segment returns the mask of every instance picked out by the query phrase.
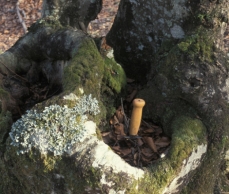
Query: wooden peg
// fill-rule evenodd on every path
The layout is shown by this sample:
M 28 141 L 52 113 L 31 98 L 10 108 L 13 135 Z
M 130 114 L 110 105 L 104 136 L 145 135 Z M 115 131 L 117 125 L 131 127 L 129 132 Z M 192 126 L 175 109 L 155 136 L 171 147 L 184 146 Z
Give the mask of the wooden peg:
M 142 117 L 142 110 L 145 104 L 145 101 L 142 99 L 134 99 L 133 102 L 133 106 L 130 122 L 130 129 L 129 133 L 132 137 L 133 136 L 137 135 L 140 125 Z

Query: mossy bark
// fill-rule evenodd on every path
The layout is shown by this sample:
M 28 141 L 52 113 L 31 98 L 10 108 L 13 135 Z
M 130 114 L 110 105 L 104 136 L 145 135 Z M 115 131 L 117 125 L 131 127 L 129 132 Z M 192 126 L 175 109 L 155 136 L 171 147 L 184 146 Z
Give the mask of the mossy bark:
M 0 149 L 0 171 L 1 175 L 0 193 L 14 193 L 16 189 L 22 193 L 49 193 L 53 192 L 58 193 L 65 193 L 69 192 L 78 193 L 83 193 L 87 187 L 100 189 L 98 179 L 100 172 L 89 165 L 80 158 L 80 153 L 76 153 L 72 156 L 53 156 L 52 152 L 47 155 L 42 154 L 37 150 L 32 150 L 28 154 L 20 155 L 16 154 L 18 148 L 10 145 L 11 141 L 9 135 L 12 123 L 14 121 L 24 114 L 26 110 L 32 108 L 41 113 L 48 106 L 56 104 L 62 106 L 66 105 L 70 108 L 74 107 L 78 97 L 91 94 L 99 101 L 100 112 L 99 116 L 90 116 L 89 119 L 93 120 L 99 125 L 105 121 L 107 115 L 113 114 L 111 111 L 114 106 L 115 98 L 124 86 L 126 77 L 122 68 L 116 64 L 111 64 L 101 56 L 95 44 L 93 39 L 81 30 L 75 28 L 79 24 L 77 18 L 71 17 L 69 24 L 65 23 L 62 16 L 55 17 L 55 9 L 31 26 L 28 33 L 17 41 L 14 46 L 4 53 L 0 55 L 0 98 L 2 102 L 0 120 L 0 132 L 1 136 Z M 96 1 L 92 4 L 96 5 L 96 11 L 89 6 L 91 1 L 88 1 L 85 9 L 89 12 L 82 16 L 85 27 L 88 22 L 96 16 L 101 7 L 97 4 L 101 1 Z M 46 90 L 46 94 L 33 90 L 34 87 L 39 90 L 39 86 Z M 31 101 L 29 99 L 33 98 L 35 93 L 42 98 Z M 119 74 L 114 77 L 112 73 L 113 69 Z M 55 7 L 60 9 L 72 6 L 68 3 L 65 7 Z M 97 139 L 96 133 L 92 135 Z M 105 125 L 101 124 L 101 129 Z M 73 6 L 77 7 L 78 3 Z M 78 157 L 79 161 L 75 159 Z
M 16 156 L 17 148 L 10 145 L 10 139 L 6 135 L 1 144 L 1 152 L 0 169 L 2 173 L 0 191 L 4 193 L 13 193 L 15 188 L 23 193 L 49 193 L 53 191 L 59 193 L 66 193 L 70 191 L 77 193 L 85 192 L 89 189 L 98 189 L 103 192 L 116 191 L 124 191 L 128 193 L 163 193 L 179 191 L 186 193 L 212 193 L 220 167 L 218 160 L 222 157 L 227 144 L 228 108 L 227 59 L 220 46 L 224 25 L 227 20 L 226 0 L 219 2 L 205 1 L 199 2 L 179 1 L 166 3 L 167 27 L 161 32 L 158 27 L 148 34 L 152 26 L 148 18 L 145 24 L 144 19 L 155 3 L 159 5 L 157 10 L 161 10 L 161 1 L 146 1 L 144 9 L 135 9 L 143 5 L 144 1 L 121 1 L 120 8 L 127 8 L 123 15 L 118 14 L 113 28 L 119 27 L 118 33 L 128 27 L 124 36 L 116 36 L 113 40 L 116 58 L 123 62 L 125 67 L 135 66 L 130 71 L 126 68 L 127 73 L 135 78 L 147 80 L 148 84 L 138 95 L 146 101 L 143 117 L 149 118 L 162 125 L 165 133 L 172 137 L 171 147 L 165 158 L 158 161 L 143 171 L 127 165 L 93 134 L 84 143 L 76 145 L 76 149 L 71 156 L 56 157 L 51 154 L 43 155 L 37 150 L 33 150 L 28 154 Z M 104 59 L 100 56 L 93 40 L 83 32 L 75 29 L 79 18 L 77 14 L 66 23 L 67 19 L 62 17 L 60 1 L 53 0 L 46 9 L 45 17 L 40 20 L 30 28 L 29 33 L 24 36 L 9 50 L 0 56 L 1 61 L 0 68 L 2 88 L 9 92 L 1 91 L 2 102 L 10 95 L 12 104 L 21 108 L 25 99 L 30 97 L 30 86 L 40 82 L 48 85 L 52 97 L 36 105 L 34 109 L 41 111 L 47 106 L 54 104 L 74 106 L 76 96 L 90 93 L 99 100 L 102 113 L 98 118 L 91 118 L 99 123 L 112 108 L 107 106 L 121 90 L 125 83 L 125 74 L 122 68 L 109 59 Z M 7 134 L 10 116 L 6 123 L 2 114 L 1 122 L 6 128 L 0 133 Z M 177 11 L 183 11 L 188 6 L 193 12 L 185 11 L 185 18 L 177 17 Z M 136 34 L 137 40 L 131 46 L 128 33 Z M 135 13 L 139 13 L 137 23 L 131 23 Z M 119 25 L 120 16 L 125 18 L 126 25 Z M 176 187 L 172 190 L 174 177 L 180 177 L 179 181 L 174 183 Z M 112 166 L 107 166 L 108 162 L 117 160 Z M 208 142 L 207 157 L 203 156 Z M 184 163 L 192 158 L 191 166 Z M 135 27 L 135 31 L 130 30 L 131 24 Z M 186 170 L 187 165 L 190 169 L 185 173 L 180 173 Z M 195 157 L 196 150 L 201 154 Z M 157 16 L 157 25 L 161 18 Z M 195 22 L 188 24 L 189 19 Z M 13 110 L 6 106 L 5 110 Z M 160 17 L 165 13 L 160 11 Z M 146 76 L 150 67 L 151 72 Z M 101 160 L 101 153 L 105 152 Z M 143 33 L 144 38 L 138 35 Z M 186 183 L 190 184 L 183 189 Z
M 145 79 L 147 73 L 145 69 L 149 68 L 150 73 L 147 74 L 147 84 L 143 90 L 137 96 L 146 100 L 146 104 L 143 117 L 148 118 L 162 125 L 165 133 L 171 136 L 173 140 L 182 143 L 177 147 L 182 157 L 183 149 L 181 147 L 189 149 L 189 144 L 180 140 L 185 137 L 178 137 L 181 135 L 173 131 L 174 123 L 184 116 L 196 120 L 200 120 L 207 130 L 208 149 L 206 156 L 202 162 L 201 166 L 196 172 L 193 178 L 189 175 L 189 179 L 185 182 L 189 185 L 182 191 L 185 193 L 213 193 L 215 188 L 215 190 L 228 192 L 228 190 L 222 190 L 219 179 L 222 175 L 221 166 L 225 152 L 228 148 L 228 98 L 229 94 L 228 77 L 228 58 L 224 49 L 223 36 L 228 23 L 229 15 L 228 1 L 211 1 L 207 0 L 199 1 L 157 1 L 147 0 L 143 1 L 121 1 L 119 10 L 113 26 L 107 37 L 109 44 L 114 47 L 114 52 L 115 56 L 124 67 L 126 71 L 127 75 L 141 79 Z M 199 132 L 194 127 L 185 132 L 186 134 Z M 173 155 L 173 151 L 177 152 L 172 142 L 169 156 Z M 144 63 L 144 69 L 139 70 Z M 192 125 L 188 120 L 187 125 Z M 167 179 L 167 173 L 163 176 Z

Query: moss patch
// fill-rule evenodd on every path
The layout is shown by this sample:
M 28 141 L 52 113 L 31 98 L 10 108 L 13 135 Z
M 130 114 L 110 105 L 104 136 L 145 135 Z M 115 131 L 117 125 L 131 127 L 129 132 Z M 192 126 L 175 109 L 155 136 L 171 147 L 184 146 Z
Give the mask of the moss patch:
M 99 171 L 95 169 L 90 167 L 86 168 L 82 172 L 82 166 L 88 166 L 84 163 L 78 161 L 77 163 L 74 157 L 67 156 L 57 157 L 51 154 L 45 155 L 40 155 L 39 151 L 33 150 L 29 153 L 20 156 L 16 154 L 17 148 L 9 146 L 10 141 L 7 141 L 8 146 L 3 158 L 0 159 L 0 170 L 1 174 L 0 179 L 1 183 L 0 186 L 0 190 L 2 194 L 14 193 L 16 188 L 22 193 L 49 193 L 54 190 L 57 193 L 66 193 L 70 191 L 73 193 L 84 193 L 86 187 L 95 188 L 99 188 L 99 180 L 96 178 L 100 177 Z
M 162 192 L 166 186 L 170 183 L 179 172 L 180 168 L 182 165 L 183 160 L 189 157 L 192 152 L 198 145 L 202 144 L 206 144 L 206 128 L 200 120 L 191 118 L 186 116 L 177 117 L 172 123 L 171 128 L 173 132 L 172 138 L 171 147 L 168 154 L 166 158 L 158 161 L 154 164 L 148 168 L 148 172 L 144 179 L 138 181 L 138 184 L 136 181 L 135 185 L 139 184 L 138 185 L 139 190 L 138 191 L 133 187 L 130 191 L 130 193 L 138 193 L 142 194 L 147 193 L 157 194 Z
M 200 28 L 197 33 L 193 35 L 187 37 L 179 43 L 178 42 L 177 46 L 183 53 L 187 54 L 190 58 L 195 59 L 195 57 L 197 57 L 202 61 L 212 62 L 213 60 L 213 50 L 214 46 L 213 45 L 213 41 L 209 35 L 204 33 L 206 32 L 201 30 Z
M 91 93 L 93 96 L 98 98 L 99 96 L 100 87 L 102 87 L 98 84 L 100 83 L 103 77 L 104 67 L 104 63 L 102 58 L 97 49 L 95 44 L 93 40 L 89 38 L 85 38 L 82 43 L 79 49 L 68 65 L 64 70 L 64 74 L 63 85 L 65 91 L 75 91 L 75 89 L 80 87 L 84 88 L 84 90 L 86 94 Z M 79 91 L 76 91 L 76 96 L 78 92 Z
M 108 87 L 109 87 L 117 93 L 120 93 L 122 88 L 124 88 L 126 84 L 126 77 L 125 73 L 123 69 L 119 64 L 114 61 L 114 59 L 110 59 L 107 57 L 105 57 L 104 62 L 105 60 L 105 65 L 104 80 L 106 84 L 107 82 Z

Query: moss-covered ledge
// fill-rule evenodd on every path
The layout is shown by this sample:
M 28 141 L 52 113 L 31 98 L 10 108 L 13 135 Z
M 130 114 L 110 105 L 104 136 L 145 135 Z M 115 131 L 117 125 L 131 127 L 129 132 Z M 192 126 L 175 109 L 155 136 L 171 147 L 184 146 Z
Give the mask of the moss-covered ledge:
M 86 145 L 90 138 L 99 141 L 100 136 L 99 124 L 105 121 L 107 115 L 112 114 L 111 112 L 116 97 L 121 91 L 125 84 L 126 77 L 122 67 L 112 61 L 103 59 L 98 50 L 92 38 L 88 36 L 80 30 L 76 31 L 70 27 L 63 27 L 57 21 L 47 20 L 47 18 L 33 25 L 29 33 L 23 37 L 9 50 L 0 56 L 1 62 L 0 69 L 4 76 L 10 79 L 13 75 L 19 78 L 19 86 L 27 87 L 39 83 L 40 79 L 45 80 L 50 93 L 44 101 L 37 104 L 28 112 L 24 114 L 22 113 L 22 118 L 14 123 L 12 128 L 11 114 L 7 112 L 8 108 L 5 103 L 1 106 L 0 125 L 1 140 L 0 161 L 0 172 L 2 175 L 0 179 L 0 193 L 13 193 L 15 189 L 19 190 L 23 193 L 49 193 L 53 192 L 66 193 L 71 191 L 74 193 L 82 193 L 88 188 L 100 188 L 100 184 L 97 180 L 100 172 L 78 155 L 79 151 L 70 154 L 53 151 L 55 144 L 50 151 L 37 145 L 45 145 L 44 141 L 47 134 L 39 139 L 39 134 L 42 135 L 42 128 L 46 128 L 48 133 L 58 134 L 63 129 L 72 125 L 74 129 L 79 129 L 88 135 L 85 140 L 79 135 L 75 134 L 76 139 L 81 139 L 81 143 Z M 3 87 L 0 94 L 1 102 L 7 101 L 15 93 L 12 91 L 6 93 L 7 87 Z M 64 138 L 56 137 L 51 140 L 59 139 L 64 141 L 74 143 L 69 135 L 63 133 Z M 91 109 L 84 109 L 88 106 L 92 108 L 99 107 L 99 114 L 93 115 Z M 38 131 L 29 137 L 28 134 L 36 128 Z M 29 150 L 21 149 L 25 144 Z M 23 97 L 19 94 L 18 99 L 16 95 L 16 101 Z M 78 104 L 84 99 L 79 108 L 76 104 Z M 113 76 L 113 70 L 117 72 L 117 75 Z M 26 84 L 21 84 L 21 80 L 26 81 Z M 52 126 L 55 131 L 48 130 Z M 87 131 L 87 125 L 91 126 Z M 11 130 L 11 137 L 8 137 Z M 11 146 L 12 138 L 14 143 Z M 17 105 L 17 101 L 13 105 Z
M 81 193 L 87 191 L 92 191 L 111 192 L 111 191 L 127 193 L 169 193 L 179 188 L 198 166 L 206 150 L 205 132 L 205 128 L 201 122 L 197 119 L 192 119 L 188 117 L 181 117 L 174 121 L 172 127 L 173 133 L 171 149 L 168 155 L 148 168 L 140 169 L 133 167 L 128 164 L 117 155 L 103 142 L 97 138 L 96 131 L 96 124 L 91 121 L 85 122 L 85 128 L 86 132 L 83 142 L 76 143 L 69 154 L 70 155 L 55 156 L 51 154 L 45 155 L 34 149 L 27 154 L 17 155 L 18 148 L 10 145 L 10 138 L 7 142 L 7 148 L 2 161 L 6 166 L 10 164 L 12 168 L 4 168 L 8 175 L 3 181 L 2 187 L 10 186 L 10 190 L 14 186 L 21 189 L 26 192 L 36 191 L 37 193 L 43 192 L 58 191 L 62 193 L 68 191 Z M 10 181 L 12 177 L 16 177 L 15 182 L 11 183 Z M 189 133 L 192 130 L 199 133 Z
M 153 164 L 146 169 L 144 178 L 137 184 L 139 189 L 137 192 L 133 187 L 130 191 L 130 193 L 144 193 L 149 192 L 154 194 L 161 193 L 174 193 L 179 192 L 193 174 L 194 170 L 200 166 L 202 159 L 207 151 L 207 147 L 206 128 L 200 120 L 191 118 L 186 116 L 180 116 L 173 121 L 171 127 L 172 135 L 172 139 L 171 146 L 166 156 Z

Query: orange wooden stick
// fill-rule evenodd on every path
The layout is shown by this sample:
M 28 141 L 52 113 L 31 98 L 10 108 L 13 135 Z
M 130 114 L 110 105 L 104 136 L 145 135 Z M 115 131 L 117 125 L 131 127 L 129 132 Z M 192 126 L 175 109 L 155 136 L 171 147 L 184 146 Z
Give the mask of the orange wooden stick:
M 133 136 L 136 135 L 137 135 L 140 125 L 142 116 L 142 110 L 145 104 L 145 101 L 142 99 L 134 99 L 133 102 L 133 107 L 130 123 L 130 129 L 129 134 Z

